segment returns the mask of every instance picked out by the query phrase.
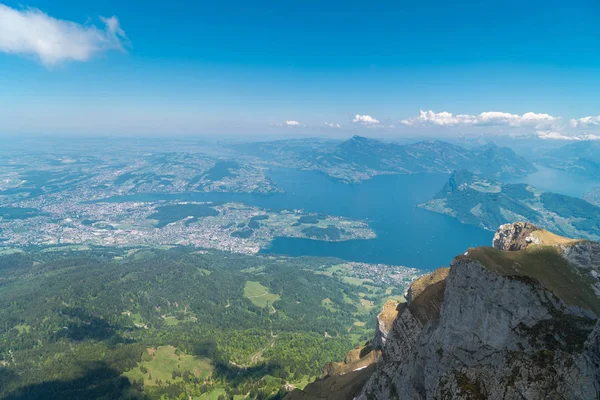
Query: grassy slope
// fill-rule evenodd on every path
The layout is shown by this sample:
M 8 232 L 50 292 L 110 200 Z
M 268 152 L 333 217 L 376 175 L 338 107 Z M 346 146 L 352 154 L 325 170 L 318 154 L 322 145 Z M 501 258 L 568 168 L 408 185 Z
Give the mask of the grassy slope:
M 593 292 L 591 278 L 581 273 L 567 262 L 559 253 L 558 249 L 550 246 L 531 246 L 525 250 L 517 252 L 504 252 L 491 247 L 483 247 L 469 250 L 467 258 L 478 261 L 489 270 L 505 276 L 516 276 L 532 278 L 536 280 L 565 303 L 593 311 L 596 315 L 600 315 L 600 298 Z
M 262 308 L 266 307 L 268 303 L 271 304 L 276 301 L 280 299 L 280 295 L 269 293 L 269 289 L 258 282 L 254 281 L 247 281 L 244 288 L 244 296 L 252 302 L 256 306 Z
M 170 381 L 178 382 L 181 378 L 172 379 L 172 373 L 175 371 L 183 372 L 184 371 L 190 371 L 197 377 L 206 378 L 212 374 L 213 369 L 210 360 L 196 357 L 181 352 L 178 356 L 175 352 L 175 347 L 171 346 L 162 346 L 155 349 L 148 349 L 148 353 L 152 357 L 150 361 L 142 361 L 139 365 L 145 367 L 148 372 L 144 374 L 139 367 L 133 369 L 123 374 L 131 379 L 139 380 L 144 379 L 144 384 L 148 386 L 152 386 L 156 385 L 155 380 L 159 379 L 163 382 Z M 152 379 L 148 379 L 151 375 Z

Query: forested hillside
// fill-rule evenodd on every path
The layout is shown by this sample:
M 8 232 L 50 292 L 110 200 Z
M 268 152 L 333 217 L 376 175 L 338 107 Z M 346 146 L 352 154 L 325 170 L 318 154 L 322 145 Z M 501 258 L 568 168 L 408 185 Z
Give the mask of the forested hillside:
M 474 225 L 493 231 L 497 226 L 516 220 L 527 221 L 567 236 L 598 240 L 600 236 L 600 207 L 578 198 L 550 192 L 545 192 L 526 184 L 508 184 L 488 179 L 464 170 L 454 172 L 445 186 L 432 200 L 420 205 L 420 207 L 456 218 L 462 223 Z
M 58 248 L 0 255 L 0 319 L 2 323 L 0 339 L 0 396 L 12 399 L 41 398 L 52 392 L 61 398 L 210 398 L 238 395 L 254 398 L 279 397 L 286 383 L 300 386 L 320 375 L 322 366 L 330 360 L 341 360 L 349 349 L 370 337 L 375 314 L 383 298 L 402 293 L 400 286 L 394 290 L 380 282 L 343 277 L 338 272 L 341 261 L 329 259 L 296 259 L 239 255 L 182 248 L 163 250 L 146 249 L 70 251 Z

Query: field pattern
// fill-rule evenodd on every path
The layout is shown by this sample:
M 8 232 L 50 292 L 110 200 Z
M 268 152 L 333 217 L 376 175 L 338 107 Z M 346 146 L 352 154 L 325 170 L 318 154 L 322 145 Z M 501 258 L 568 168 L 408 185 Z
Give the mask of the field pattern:
M 272 305 L 276 301 L 280 299 L 280 296 L 269 292 L 268 288 L 255 281 L 247 281 L 244 288 L 244 297 L 248 299 L 256 306 L 262 308 L 267 307 L 268 304 Z

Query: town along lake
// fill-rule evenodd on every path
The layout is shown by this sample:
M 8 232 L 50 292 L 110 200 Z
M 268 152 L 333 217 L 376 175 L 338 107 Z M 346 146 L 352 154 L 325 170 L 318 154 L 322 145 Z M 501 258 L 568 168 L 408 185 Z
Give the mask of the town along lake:
M 448 174 L 428 174 L 384 175 L 356 184 L 348 184 L 335 180 L 320 172 L 289 169 L 272 169 L 268 175 L 284 192 L 265 195 L 259 194 L 204 192 L 173 194 L 152 193 L 112 197 L 103 201 L 146 201 L 169 200 L 227 202 L 238 202 L 273 210 L 300 209 L 312 213 L 320 213 L 366 220 L 377 235 L 376 239 L 336 242 L 297 238 L 275 238 L 271 246 L 260 251 L 265 254 L 282 254 L 292 256 L 317 256 L 336 257 L 350 261 L 408 266 L 428 270 L 447 265 L 457 255 L 463 253 L 470 247 L 491 245 L 493 233 L 473 226 L 462 224 L 451 217 L 431 212 L 417 207 L 420 203 L 430 200 L 441 189 L 448 179 Z

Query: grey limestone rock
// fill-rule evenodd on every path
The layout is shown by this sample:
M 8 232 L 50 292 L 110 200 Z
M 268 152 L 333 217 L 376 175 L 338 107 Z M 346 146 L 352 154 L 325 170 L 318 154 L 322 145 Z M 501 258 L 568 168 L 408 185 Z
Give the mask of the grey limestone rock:
M 382 359 L 360 395 L 359 400 L 382 399 L 487 399 L 530 400 L 560 399 L 587 400 L 600 398 L 600 325 L 598 321 L 597 308 L 585 309 L 579 304 L 574 304 L 567 295 L 564 301 L 540 282 L 530 276 L 502 273 L 466 253 L 453 261 L 445 283 L 439 314 L 428 311 L 426 319 L 416 317 L 439 295 L 425 289 L 398 309 L 398 315 L 387 336 Z M 596 243 L 579 242 L 572 244 L 555 246 L 573 270 L 583 269 L 582 282 L 588 282 L 585 277 L 592 271 L 598 271 L 600 263 L 600 245 Z M 494 246 L 503 250 L 519 251 L 532 242 L 527 239 L 537 228 L 530 224 L 515 224 L 511 227 L 503 226 L 494 239 Z M 504 253 L 496 251 L 490 257 L 501 257 Z

